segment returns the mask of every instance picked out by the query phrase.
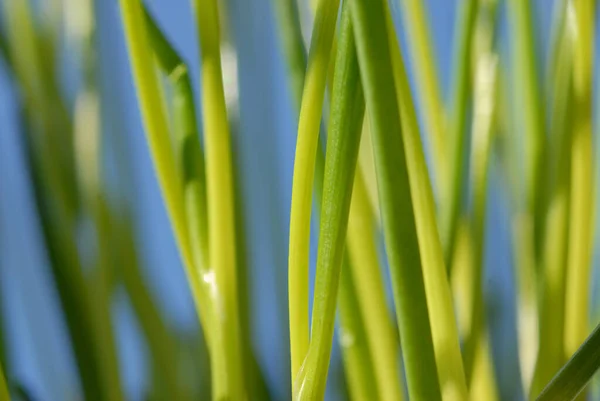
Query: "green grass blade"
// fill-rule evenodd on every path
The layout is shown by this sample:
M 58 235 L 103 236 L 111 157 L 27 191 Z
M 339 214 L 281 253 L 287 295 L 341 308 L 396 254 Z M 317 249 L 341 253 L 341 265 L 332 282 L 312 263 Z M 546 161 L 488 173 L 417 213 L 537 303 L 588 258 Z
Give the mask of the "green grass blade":
M 444 109 L 442 92 L 440 87 L 438 71 L 436 69 L 439 64 L 435 55 L 429 23 L 425 13 L 423 0 L 400 0 L 404 25 L 406 27 L 411 58 L 414 62 L 413 69 L 415 73 L 418 100 L 423 110 L 423 118 L 433 161 L 433 174 L 437 189 L 440 194 L 446 194 L 449 176 L 447 166 L 450 161 L 447 156 L 447 147 L 448 139 L 445 134 L 446 130 L 446 114 Z
M 324 0 L 319 3 L 316 13 L 300 113 L 294 169 L 290 223 L 289 257 L 288 276 L 292 382 L 293 386 L 308 351 L 309 342 L 308 281 L 310 222 L 315 163 L 319 138 L 319 128 L 327 76 L 339 4 L 339 0 Z
M 455 248 L 459 217 L 461 213 L 463 195 L 465 191 L 466 177 L 464 173 L 466 161 L 467 141 L 467 108 L 470 95 L 470 81 L 471 77 L 470 70 L 473 35 L 479 0 L 466 0 L 461 2 L 457 23 L 457 50 L 454 57 L 453 84 L 451 104 L 452 110 L 447 140 L 450 142 L 451 158 L 448 165 L 450 170 L 448 192 L 442 194 L 441 201 L 442 209 L 441 232 L 444 249 L 446 267 L 451 271 L 453 254 Z
M 403 351 L 409 394 L 412 400 L 440 400 L 441 397 L 426 299 L 415 221 L 415 216 L 411 197 L 399 111 L 396 93 L 386 25 L 381 23 L 386 20 L 386 3 L 382 0 L 371 1 L 361 0 L 350 0 L 350 6 L 356 37 L 358 58 L 372 130 L 383 227 L 391 273 Z
M 346 236 L 352 189 L 357 161 L 364 108 L 364 101 L 359 74 L 349 9 L 344 7 L 340 30 L 340 41 L 336 64 L 324 176 L 322 207 L 312 323 L 311 330 L 311 339 L 308 354 L 294 386 L 295 390 L 294 399 L 303 400 L 323 399 L 331 353 L 337 296 Z
M 372 368 L 373 364 L 369 350 L 368 337 L 365 331 L 368 325 L 357 301 L 359 299 L 348 260 L 348 254 L 346 253 L 342 267 L 338 299 L 339 307 L 339 339 L 350 394 L 352 401 L 367 401 L 381 399 L 388 400 L 399 399 L 383 395 L 380 399 L 375 378 L 375 373 Z M 395 376 L 394 382 L 398 382 L 399 378 Z
M 568 355 L 574 352 L 589 332 L 589 312 L 592 248 L 595 209 L 594 202 L 594 167 L 592 121 L 592 98 L 594 55 L 594 26 L 595 4 L 594 0 L 577 0 L 570 3 L 569 11 L 574 13 L 575 41 L 574 45 L 573 70 L 575 105 L 573 127 L 573 139 L 571 151 L 571 187 L 569 233 L 569 252 L 567 268 L 565 310 L 565 350 Z
M 359 298 L 358 307 L 362 316 L 378 388 L 382 400 L 402 400 L 403 394 L 401 386 L 398 360 L 399 352 L 399 344 L 385 296 L 382 273 L 377 254 L 377 245 L 375 235 L 377 224 L 365 186 L 365 181 L 360 171 L 356 171 L 348 225 L 347 242 L 349 261 L 348 265 L 356 294 Z M 344 291 L 344 277 L 340 286 L 340 291 Z
M 537 401 L 567 401 L 574 400 L 583 390 L 594 374 L 600 366 L 600 326 L 598 326 L 556 375 L 537 398 Z
M 194 6 L 200 42 L 201 65 L 202 101 L 204 121 L 204 134 L 207 187 L 210 267 L 214 270 L 214 278 L 216 283 L 215 308 L 216 317 L 219 321 L 217 338 L 221 341 L 225 358 L 221 362 L 226 375 L 217 374 L 214 390 L 214 398 L 244 399 L 248 395 L 243 373 L 244 367 L 243 362 L 236 267 L 234 191 L 231 149 L 231 141 L 223 86 L 220 47 L 219 8 L 216 0 L 194 0 Z
M 551 76 L 551 94 L 550 109 L 552 114 L 549 151 L 550 159 L 557 161 L 553 175 L 555 182 L 549 189 L 548 213 L 547 217 L 545 242 L 542 257 L 544 276 L 540 305 L 539 351 L 529 397 L 532 401 L 541 392 L 543 388 L 558 371 L 565 361 L 566 357 L 564 345 L 565 301 L 565 278 L 568 253 L 571 149 L 572 131 L 569 124 L 573 116 L 572 66 L 573 62 L 573 19 L 566 18 L 564 5 L 556 10 L 560 16 L 558 31 L 553 57 L 556 63 Z
M 404 140 L 407 166 L 422 265 L 428 309 L 431 321 L 431 329 L 441 390 L 445 400 L 465 399 L 468 393 L 463 367 L 457 326 L 455 320 L 451 290 L 445 268 L 443 251 L 439 236 L 434 197 L 430 182 L 415 110 L 412 100 L 408 79 L 389 10 L 386 16 L 391 57 L 394 70 L 394 77 L 396 85 L 396 95 L 402 117 L 402 136 Z
M 513 28 L 513 60 L 517 83 L 515 94 L 518 104 L 523 108 L 525 148 L 525 170 L 526 206 L 533 229 L 533 240 L 535 260 L 538 262 L 544 228 L 544 217 L 546 212 L 545 197 L 545 180 L 544 176 L 545 150 L 544 111 L 540 96 L 538 77 L 537 60 L 534 42 L 533 23 L 531 12 L 532 3 L 528 1 L 509 0 L 509 15 Z
M 276 20 L 285 60 L 293 96 L 298 111 L 301 107 L 305 76 L 307 57 L 302 35 L 298 9 L 298 3 L 294 0 L 272 0 L 277 17 Z

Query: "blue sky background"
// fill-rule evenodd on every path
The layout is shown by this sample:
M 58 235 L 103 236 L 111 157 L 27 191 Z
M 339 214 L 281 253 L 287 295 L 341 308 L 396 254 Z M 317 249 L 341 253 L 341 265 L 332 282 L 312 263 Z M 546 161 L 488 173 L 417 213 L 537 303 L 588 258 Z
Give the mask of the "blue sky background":
M 270 0 L 228 0 L 230 40 L 237 51 L 239 94 L 239 123 L 234 131 L 234 145 L 242 176 L 241 184 L 253 299 L 253 343 L 276 399 L 288 399 L 289 387 L 286 281 L 288 225 L 296 126 L 296 120 L 279 47 Z M 0 72 L 0 290 L 14 378 L 31 388 L 39 400 L 63 400 L 77 385 L 72 356 L 66 341 L 66 330 L 58 314 L 59 306 L 51 281 L 44 251 L 40 244 L 41 235 L 37 219 L 33 214 L 32 195 L 18 145 L 16 90 L 2 65 Z M 101 86 L 104 96 L 103 122 L 109 150 L 117 137 L 126 147 L 133 172 L 127 194 L 139 203 L 135 212 L 137 233 L 147 277 L 169 323 L 184 331 L 192 332 L 198 329 L 197 319 L 154 175 L 141 125 L 124 42 L 117 0 L 104 0 L 97 3 Z M 492 168 L 488 213 L 489 219 L 486 249 L 486 295 L 490 300 L 491 332 L 497 372 L 503 399 L 519 400 L 518 379 L 510 224 L 506 198 L 497 169 Z M 139 400 L 147 379 L 144 368 L 147 362 L 137 325 L 123 294 L 118 292 L 113 307 L 125 388 L 131 400 Z M 191 66 L 193 80 L 198 88 L 199 57 L 193 18 L 188 0 L 147 0 L 166 33 Z M 456 0 L 427 0 L 443 92 L 448 94 Z M 541 58 L 547 43 L 553 1 L 535 0 Z M 77 89 L 72 66 L 66 66 L 63 80 L 70 91 Z M 341 365 L 337 357 L 330 368 L 331 380 L 339 380 Z M 343 396 L 329 391 L 328 400 L 342 400 Z M 123 179 L 107 169 L 113 183 Z M 510 33 L 510 28 L 503 22 L 501 30 Z M 66 48 L 67 60 L 73 59 Z

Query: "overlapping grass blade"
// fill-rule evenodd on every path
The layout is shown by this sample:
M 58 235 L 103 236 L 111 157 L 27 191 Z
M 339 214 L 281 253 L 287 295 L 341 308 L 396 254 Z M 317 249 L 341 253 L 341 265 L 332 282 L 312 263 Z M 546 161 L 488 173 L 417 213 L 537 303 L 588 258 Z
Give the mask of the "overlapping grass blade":
M 402 136 L 405 148 L 407 169 L 419 247 L 421 258 L 428 310 L 431 321 L 431 331 L 441 389 L 444 399 L 465 399 L 467 395 L 467 385 L 465 380 L 457 328 L 454 315 L 452 295 L 445 268 L 443 251 L 441 246 L 436 218 L 435 202 L 426 164 L 415 109 L 412 101 L 408 80 L 394 28 L 390 12 L 386 9 L 387 32 L 396 89 L 396 96 L 399 107 L 399 113 L 402 117 Z
M 439 64 L 435 55 L 429 22 L 425 14 L 424 0 L 399 0 L 401 5 L 403 21 L 407 31 L 409 49 L 414 62 L 413 69 L 415 73 L 418 100 L 422 109 L 423 119 L 432 156 L 435 187 L 441 195 L 448 191 L 449 175 L 448 166 L 450 161 L 447 155 L 448 145 L 450 138 L 445 135 L 447 127 L 446 116 L 437 68 Z
M 6 380 L 3 373 L 2 366 L 0 366 L 0 401 L 10 401 L 10 396 L 8 391 L 8 387 L 6 383 Z
M 537 397 L 537 401 L 570 401 L 575 399 L 583 390 L 593 375 L 600 367 L 600 326 L 598 326 L 544 389 L 541 394 Z
M 243 372 L 245 368 L 243 361 L 238 293 L 235 235 L 235 215 L 233 174 L 232 170 L 231 141 L 223 87 L 220 46 L 219 8 L 216 0 L 196 0 L 193 2 L 199 35 L 201 59 L 202 106 L 204 119 L 204 137 L 206 164 L 207 200 L 210 266 L 214 271 L 214 279 L 216 284 L 215 307 L 215 317 L 219 321 L 217 337 L 223 348 L 224 359 L 214 363 L 222 363 L 225 374 L 212 375 L 216 380 L 213 390 L 215 399 L 227 398 L 234 399 L 244 399 L 248 394 Z
M 346 5 L 343 10 L 340 31 L 340 40 L 336 63 L 325 167 L 316 278 L 311 330 L 311 338 L 308 354 L 294 385 L 294 399 L 303 400 L 323 399 L 331 353 L 337 296 L 345 242 L 354 176 L 357 162 L 364 109 L 364 101 L 359 74 L 349 9 Z
M 318 4 L 311 41 L 306 78 L 304 85 L 299 122 L 294 170 L 290 224 L 289 258 L 288 275 L 291 354 L 291 369 L 293 386 L 301 366 L 307 354 L 309 345 L 308 276 L 310 221 L 315 163 L 319 137 L 319 128 L 327 76 L 339 4 L 339 0 L 324 0 Z
M 470 95 L 470 73 L 471 53 L 475 23 L 479 0 L 466 0 L 461 3 L 456 26 L 457 34 L 456 42 L 457 48 L 454 57 L 451 107 L 452 111 L 449 117 L 450 121 L 447 140 L 451 154 L 449 162 L 450 175 L 446 193 L 441 194 L 441 232 L 444 249 L 446 267 L 451 271 L 451 263 L 455 246 L 458 227 L 459 215 L 461 214 L 463 195 L 465 191 L 466 177 L 465 173 L 467 141 L 467 108 Z
M 377 365 L 373 363 L 366 331 L 368 327 L 367 320 L 360 309 L 357 292 L 348 261 L 348 253 L 346 253 L 341 271 L 338 300 L 339 306 L 339 342 L 342 349 L 342 357 L 346 374 L 349 392 L 352 400 L 361 401 L 367 401 L 377 399 L 396 399 L 387 397 L 378 389 L 374 371 L 372 367 Z M 393 381 L 398 382 L 398 376 Z
M 432 401 L 441 399 L 422 271 L 421 256 L 419 252 L 414 210 L 411 195 L 398 104 L 396 96 L 389 42 L 386 25 L 381 23 L 386 20 L 386 3 L 382 1 L 349 0 L 356 38 L 358 59 L 372 131 L 383 227 L 391 273 L 407 377 L 410 399 Z
M 594 53 L 595 0 L 575 0 L 570 2 L 568 12 L 573 13 L 575 33 L 573 68 L 574 101 L 576 105 L 574 111 L 571 156 L 571 183 L 568 258 L 566 282 L 565 315 L 565 351 L 568 355 L 574 352 L 589 332 L 589 314 L 591 267 L 592 262 L 595 206 L 594 177 L 592 101 Z
M 544 276 L 540 304 L 539 350 L 529 398 L 534 399 L 561 367 L 566 357 L 564 345 L 565 301 L 565 282 L 568 252 L 571 154 L 572 131 L 569 123 L 573 115 L 573 32 L 573 18 L 569 18 L 565 7 L 566 3 L 557 8 L 558 18 L 558 30 L 552 56 L 556 64 L 552 66 L 550 102 L 550 109 L 552 113 L 549 150 L 550 159 L 558 162 L 552 174 L 553 182 L 549 189 L 549 197 L 546 230 L 542 259 Z

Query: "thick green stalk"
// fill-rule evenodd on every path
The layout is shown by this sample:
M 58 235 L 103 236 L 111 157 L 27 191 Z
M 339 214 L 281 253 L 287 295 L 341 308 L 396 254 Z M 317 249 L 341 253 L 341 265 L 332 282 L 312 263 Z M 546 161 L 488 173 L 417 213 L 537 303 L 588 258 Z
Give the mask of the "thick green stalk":
M 433 176 L 436 183 L 435 187 L 441 195 L 447 192 L 449 178 L 447 148 L 448 139 L 445 135 L 446 129 L 446 116 L 437 68 L 439 64 L 435 56 L 430 26 L 425 13 L 423 0 L 400 0 L 404 25 L 407 30 L 409 48 L 414 62 L 413 68 L 415 75 L 419 101 L 423 111 L 424 122 L 433 162 Z
M 383 226 L 391 273 L 403 351 L 409 394 L 412 400 L 424 400 L 433 401 L 441 399 L 422 271 L 421 256 L 419 252 L 415 216 L 411 196 L 399 110 L 396 94 L 389 41 L 386 26 L 382 21 L 386 21 L 386 4 L 384 0 L 349 0 L 355 33 L 358 57 L 367 106 L 371 123 Z
M 569 253 L 567 269 L 566 307 L 565 314 L 565 350 L 568 355 L 574 352 L 584 339 L 589 331 L 589 308 L 594 212 L 594 193 L 591 189 L 594 185 L 593 137 L 592 132 L 592 87 L 594 48 L 594 26 L 595 4 L 594 0 L 574 0 L 572 4 L 575 15 L 575 35 L 573 64 L 574 82 L 575 110 L 571 159 L 571 185 L 569 243 Z
M 292 380 L 293 386 L 308 351 L 309 343 L 308 280 L 310 222 L 315 163 L 319 138 L 319 128 L 327 76 L 339 4 L 339 0 L 324 0 L 319 3 L 316 14 L 301 105 L 294 168 L 290 225 L 288 280 Z
M 348 222 L 351 197 L 358 154 L 364 109 L 364 100 L 360 80 L 349 8 L 344 6 L 340 30 L 340 40 L 334 77 L 331 115 L 329 124 L 327 150 L 325 164 L 322 206 L 314 300 L 311 331 L 311 340 L 307 356 L 294 386 L 294 399 L 301 400 L 323 399 L 330 359 L 339 282 Z
M 465 191 L 466 177 L 464 173 L 466 163 L 467 143 L 467 107 L 470 95 L 470 69 L 473 35 L 479 0 L 463 0 L 461 4 L 457 21 L 457 38 L 456 42 L 458 47 L 454 57 L 453 76 L 452 82 L 453 84 L 451 104 L 452 110 L 447 140 L 450 144 L 451 158 L 448 165 L 450 172 L 448 192 L 441 195 L 441 203 L 442 207 L 441 218 L 441 231 L 446 267 L 451 270 L 451 263 L 456 243 L 459 217 L 461 213 L 463 195 Z
M 402 117 L 402 135 L 405 147 L 407 168 L 410 187 L 410 192 L 414 207 L 414 214 L 421 258 L 428 310 L 431 320 L 431 329 L 441 390 L 445 400 L 462 399 L 467 398 L 467 386 L 464 374 L 457 327 L 454 315 L 452 295 L 445 268 L 443 251 L 438 232 L 436 217 L 435 202 L 420 137 L 419 127 L 407 77 L 390 13 L 386 15 L 390 51 L 396 88 L 396 96 Z
M 525 180 L 527 212 L 531 220 L 535 261 L 538 262 L 544 230 L 544 217 L 546 212 L 545 197 L 545 180 L 544 176 L 545 154 L 544 112 L 539 89 L 537 61 L 534 41 L 531 11 L 532 3 L 528 1 L 516 0 L 509 0 L 509 6 L 513 29 L 513 60 L 517 84 L 515 90 L 515 96 L 523 110 L 525 147 Z
M 236 267 L 235 226 L 232 167 L 230 137 L 223 87 L 220 48 L 219 12 L 217 0 L 194 0 L 194 6 L 200 42 L 201 61 L 202 102 L 204 121 L 204 139 L 206 156 L 207 200 L 210 266 L 214 271 L 215 291 L 215 315 L 219 322 L 217 336 L 222 343 L 224 360 L 220 361 L 227 375 L 215 374 L 214 399 L 242 399 L 247 398 L 247 390 L 244 382 L 242 349 Z
M 600 325 L 590 335 L 580 347 L 546 387 L 538 397 L 536 401 L 570 401 L 575 399 L 583 390 L 594 374 L 600 366 Z
M 403 399 L 398 365 L 399 345 L 386 300 L 383 279 L 377 253 L 377 244 L 375 238 L 375 232 L 377 224 L 367 193 L 361 171 L 356 171 L 354 187 L 350 209 L 347 238 L 348 255 L 350 259 L 348 264 L 358 299 L 358 309 L 362 315 L 368 344 L 371 354 L 375 376 L 381 400 L 399 400 Z M 342 277 L 341 292 L 345 281 Z
M 348 254 L 346 253 L 341 273 L 339 295 L 339 342 L 342 349 L 342 356 L 350 394 L 352 401 L 371 401 L 381 399 L 389 399 L 382 396 L 376 385 L 375 373 L 371 367 L 375 365 L 371 359 L 371 355 L 369 351 L 368 336 L 365 331 L 368 326 L 364 314 L 360 311 L 359 298 L 347 258 Z M 395 377 L 393 382 L 398 382 L 399 378 Z
M 550 160 L 556 160 L 557 164 L 553 175 L 555 182 L 549 190 L 550 197 L 548 209 L 545 240 L 542 258 L 544 274 L 540 305 L 539 352 L 529 397 L 532 401 L 538 395 L 556 372 L 560 369 L 566 358 L 564 345 L 565 319 L 565 278 L 568 253 L 571 154 L 572 136 L 570 124 L 573 114 L 573 82 L 572 78 L 573 68 L 573 19 L 566 18 L 564 6 L 559 9 L 560 17 L 559 28 L 553 56 L 556 63 L 551 76 L 551 106 L 552 116 L 550 138 Z

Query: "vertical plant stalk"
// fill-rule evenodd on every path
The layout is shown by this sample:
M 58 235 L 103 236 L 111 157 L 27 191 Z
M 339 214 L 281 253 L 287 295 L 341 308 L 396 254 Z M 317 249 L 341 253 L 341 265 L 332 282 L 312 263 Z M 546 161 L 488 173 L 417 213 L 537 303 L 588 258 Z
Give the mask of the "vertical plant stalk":
M 471 177 L 473 196 L 472 205 L 471 223 L 473 261 L 468 290 L 470 292 L 469 321 L 463 352 L 467 382 L 471 384 L 477 353 L 482 352 L 481 341 L 485 335 L 485 300 L 483 295 L 484 279 L 484 264 L 486 229 L 487 198 L 491 152 L 496 128 L 495 122 L 498 78 L 498 57 L 493 47 L 496 22 L 496 4 L 492 3 L 481 7 L 479 15 L 477 30 L 477 41 L 475 45 L 474 106 L 471 143 Z
M 381 388 L 376 379 L 377 373 L 371 368 L 378 365 L 373 362 L 368 341 L 369 337 L 366 331 L 368 327 L 366 316 L 360 308 L 359 297 L 348 261 L 348 253 L 346 253 L 341 271 L 340 285 L 338 297 L 339 309 L 339 340 L 342 351 L 342 357 L 345 369 L 350 394 L 353 401 L 367 401 L 375 399 L 391 400 L 396 398 L 390 398 L 381 392 Z M 399 382 L 398 375 L 392 381 Z M 390 356 L 394 356 L 394 352 L 390 352 Z M 397 373 L 393 368 L 392 373 Z
M 560 19 L 553 56 L 555 63 L 551 77 L 551 107 L 552 115 L 549 152 L 551 160 L 558 160 L 554 176 L 554 183 L 549 190 L 550 199 L 548 205 L 548 209 L 543 257 L 544 280 L 542 289 L 540 304 L 539 350 L 533 379 L 529 395 L 529 400 L 534 400 L 551 378 L 560 369 L 566 358 L 564 343 L 565 321 L 565 279 L 568 256 L 570 193 L 572 133 L 570 125 L 573 115 L 573 45 L 574 21 L 573 14 L 567 14 L 564 5 L 558 9 Z
M 309 345 L 308 278 L 310 222 L 315 163 L 319 138 L 319 123 L 321 116 L 328 70 L 339 4 L 339 0 L 325 0 L 319 3 L 316 14 L 301 105 L 294 168 L 290 225 L 289 258 L 289 295 L 292 389 L 295 394 L 294 383 L 307 354 Z
M 362 172 L 356 171 L 350 211 L 347 238 L 348 255 L 351 263 L 347 263 L 356 294 L 359 298 L 358 309 L 362 316 L 368 344 L 371 354 L 375 376 L 381 400 L 402 400 L 402 389 L 400 385 L 398 364 L 399 346 L 397 338 L 385 297 L 385 290 L 377 253 L 377 246 L 374 235 L 377 224 L 368 197 Z M 343 290 L 344 278 L 342 277 L 341 291 Z M 347 273 L 342 272 L 342 276 Z
M 222 361 L 226 375 L 218 374 L 214 383 L 215 399 L 246 399 L 247 391 L 244 381 L 242 346 L 236 270 L 235 224 L 233 190 L 233 180 L 230 137 L 223 87 L 220 48 L 219 11 L 217 0 L 194 0 L 194 5 L 200 42 L 201 63 L 202 101 L 204 121 L 204 138 L 206 157 L 207 200 L 210 266 L 214 271 L 217 293 L 214 297 L 215 318 L 219 323 L 217 336 L 222 343 L 225 360 Z
M 464 173 L 466 161 L 467 137 L 467 107 L 470 95 L 470 69 L 473 35 L 479 0 L 466 0 L 461 2 L 460 9 L 458 14 L 456 40 L 458 48 L 455 54 L 453 70 L 452 106 L 452 111 L 447 139 L 450 143 L 451 158 L 448 165 L 450 171 L 449 182 L 446 193 L 442 193 L 441 231 L 446 267 L 451 271 L 453 254 L 456 244 L 459 216 L 461 214 L 463 195 L 465 191 L 466 177 Z
M 404 25 L 407 30 L 408 42 L 414 64 L 413 69 L 415 73 L 417 92 L 423 111 L 424 122 L 433 162 L 433 176 L 436 183 L 435 187 L 441 195 L 447 193 L 449 180 L 447 149 L 448 138 L 444 136 L 446 129 L 446 118 L 439 78 L 436 68 L 439 64 L 435 56 L 431 32 L 424 8 L 423 0 L 400 0 Z
M 414 207 L 414 214 L 419 245 L 428 310 L 431 321 L 431 330 L 435 353 L 437 370 L 442 394 L 446 400 L 466 398 L 468 394 L 460 349 L 458 333 L 453 306 L 452 294 L 445 268 L 443 251 L 438 232 L 434 198 L 423 151 L 415 109 L 411 98 L 408 80 L 389 9 L 386 14 L 387 32 L 396 89 L 396 96 L 399 107 L 399 115 L 403 116 L 401 123 L 406 156 L 406 160 L 411 196 Z
M 362 82 L 371 123 L 383 226 L 391 273 L 403 351 L 409 394 L 412 400 L 422 400 L 435 401 L 441 398 L 429 317 L 415 222 L 415 215 L 411 198 L 404 142 L 396 93 L 387 28 L 381 21 L 386 21 L 386 3 L 382 0 L 349 0 L 355 34 Z
M 522 99 L 524 123 L 525 153 L 526 166 L 525 168 L 526 208 L 532 229 L 534 251 L 535 263 L 538 264 L 542 238 L 544 231 L 544 219 L 546 208 L 544 203 L 546 194 L 544 173 L 545 153 L 544 111 L 540 96 L 536 53 L 534 42 L 531 11 L 531 2 L 518 0 L 509 0 L 509 9 L 514 31 L 513 44 L 513 59 L 517 83 L 515 95 Z
M 340 283 L 339 310 L 340 328 L 344 331 L 351 330 L 355 335 L 356 344 L 344 345 L 344 334 L 340 335 L 344 363 L 349 381 L 350 391 L 353 397 L 361 397 L 370 380 L 355 378 L 359 374 L 369 377 L 374 372 L 378 390 L 383 400 L 402 400 L 402 392 L 398 362 L 399 346 L 386 301 L 374 237 L 365 237 L 365 232 L 373 232 L 375 225 L 372 208 L 367 197 L 364 180 L 358 178 L 362 175 L 358 171 L 355 176 L 355 180 L 351 204 L 347 240 L 348 259 L 342 269 L 342 278 Z M 278 24 L 292 89 L 297 107 L 300 110 L 306 60 L 295 1 L 274 1 Z M 322 200 L 322 179 L 324 167 L 324 156 L 322 150 L 317 149 L 315 194 L 319 208 Z M 366 159 L 372 163 L 372 147 L 363 148 L 365 139 L 364 133 L 368 131 L 367 120 L 365 116 L 360 153 L 370 152 Z M 357 311 L 353 305 L 358 305 L 362 315 L 361 319 L 357 316 L 345 317 L 348 310 Z M 359 335 L 366 335 L 368 350 L 364 350 Z M 376 194 L 376 184 L 373 168 L 373 190 Z M 349 277 L 343 277 L 345 269 L 350 269 Z M 356 296 L 359 300 L 354 300 L 351 296 Z M 355 287 L 346 289 L 346 285 Z
M 332 105 L 324 173 L 322 208 L 312 320 L 310 346 L 304 363 L 294 385 L 294 399 L 299 400 L 323 399 L 331 353 L 337 296 L 349 215 L 351 197 L 358 154 L 364 109 L 364 101 L 360 79 L 349 9 L 345 6 L 343 10 L 340 31 L 340 42 L 336 62 L 333 87 Z
M 594 176 L 592 121 L 592 97 L 594 54 L 594 28 L 595 0 L 575 0 L 570 3 L 575 19 L 575 34 L 573 68 L 575 110 L 571 156 L 571 186 L 569 240 L 569 251 L 566 282 L 565 317 L 565 350 L 568 355 L 572 354 L 586 337 L 589 330 L 589 306 L 594 213 Z

